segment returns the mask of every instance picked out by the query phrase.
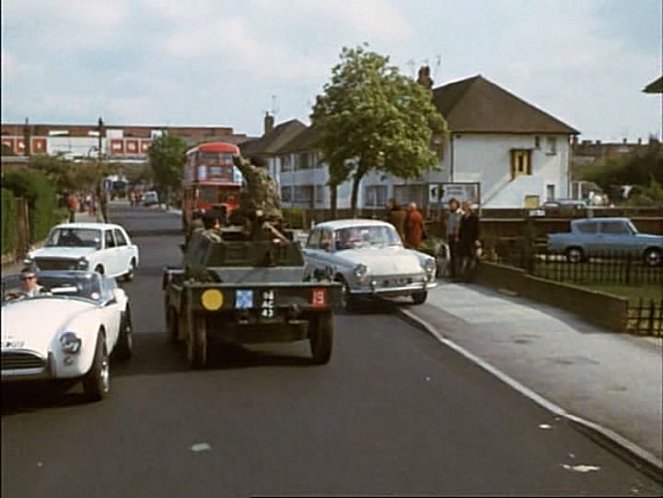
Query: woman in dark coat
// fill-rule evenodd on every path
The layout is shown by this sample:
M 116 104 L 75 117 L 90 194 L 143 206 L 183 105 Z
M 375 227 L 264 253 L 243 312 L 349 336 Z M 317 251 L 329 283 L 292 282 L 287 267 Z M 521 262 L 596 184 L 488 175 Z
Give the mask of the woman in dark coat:
M 461 275 L 466 278 L 469 278 L 469 272 L 473 269 L 476 264 L 476 259 L 477 251 L 481 246 L 479 238 L 479 219 L 469 202 L 465 201 L 462 204 L 463 215 L 460 220 L 460 225 L 458 235 L 458 247 L 461 264 L 460 263 Z

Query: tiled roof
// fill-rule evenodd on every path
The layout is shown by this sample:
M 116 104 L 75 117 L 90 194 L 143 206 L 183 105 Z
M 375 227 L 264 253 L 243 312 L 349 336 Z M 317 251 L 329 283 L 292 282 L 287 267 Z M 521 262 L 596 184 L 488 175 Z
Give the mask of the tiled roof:
M 490 133 L 539 133 L 562 134 L 578 134 L 579 132 L 556 118 L 530 104 L 479 75 L 442 86 L 433 90 L 435 105 L 446 119 L 451 132 Z
M 319 140 L 320 136 L 319 128 L 315 128 L 314 126 L 307 127 L 296 135 L 293 139 L 286 143 L 276 151 L 276 154 L 281 155 L 302 152 L 311 151 L 316 149 L 316 142 Z
M 269 132 L 265 134 L 261 137 L 244 144 L 241 148 L 242 155 L 246 156 L 257 155 L 274 155 L 278 149 L 287 143 L 304 130 L 306 126 L 298 120 L 294 119 L 280 124 L 276 126 Z

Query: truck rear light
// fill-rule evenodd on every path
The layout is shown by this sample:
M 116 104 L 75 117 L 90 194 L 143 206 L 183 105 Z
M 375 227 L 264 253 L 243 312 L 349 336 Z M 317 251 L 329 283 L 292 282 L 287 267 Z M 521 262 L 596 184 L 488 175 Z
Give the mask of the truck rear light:
M 327 303 L 326 288 L 314 288 L 312 294 L 311 305 L 316 308 L 327 307 Z

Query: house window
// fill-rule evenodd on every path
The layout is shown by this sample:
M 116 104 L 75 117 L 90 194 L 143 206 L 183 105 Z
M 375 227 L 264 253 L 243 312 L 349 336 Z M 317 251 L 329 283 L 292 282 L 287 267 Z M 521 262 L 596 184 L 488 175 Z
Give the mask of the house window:
M 292 169 L 291 157 L 288 154 L 287 156 L 283 156 L 281 159 L 281 171 L 291 171 Z
M 295 170 L 296 169 L 310 169 L 311 167 L 310 154 L 308 153 L 302 153 L 297 155 L 297 159 L 298 159 Z
M 517 176 L 531 175 L 531 151 L 527 149 L 511 149 L 511 163 L 512 179 L 519 177 Z
M 555 199 L 555 185 L 553 184 L 548 184 L 546 187 L 546 200 L 551 201 Z
M 325 186 L 323 185 L 316 185 L 315 188 L 315 204 L 318 205 L 323 205 L 324 203 L 324 192 Z
M 557 151 L 556 152 L 557 141 L 556 137 L 552 136 L 551 137 L 547 137 L 547 149 L 548 149 L 546 154 L 551 155 L 556 155 Z
M 293 193 L 293 205 L 297 207 L 302 207 L 309 208 L 313 207 L 314 186 L 310 185 L 303 185 L 299 186 L 295 186 Z
M 540 136 L 535 136 L 534 143 L 534 145 L 536 149 L 540 149 Z
M 416 202 L 419 207 L 425 206 L 428 199 L 428 190 L 427 185 L 394 185 L 394 197 L 400 205 L 405 206 L 411 202 Z
M 365 207 L 382 207 L 386 205 L 387 197 L 387 185 L 375 185 L 366 187 L 365 192 Z
M 285 186 L 281 187 L 281 198 L 282 202 L 290 203 L 292 200 L 292 187 L 288 186 Z

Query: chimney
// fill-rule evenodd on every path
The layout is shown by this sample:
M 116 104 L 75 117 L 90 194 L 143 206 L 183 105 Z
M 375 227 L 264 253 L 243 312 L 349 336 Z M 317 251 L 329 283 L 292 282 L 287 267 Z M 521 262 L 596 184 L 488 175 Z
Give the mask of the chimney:
M 432 91 L 433 83 L 434 83 L 430 76 L 430 70 L 429 66 L 421 66 L 418 72 L 418 77 L 417 82 L 425 88 L 430 91 Z
M 274 116 L 270 115 L 269 112 L 265 112 L 264 123 L 264 134 L 266 134 L 272 131 L 274 127 Z

